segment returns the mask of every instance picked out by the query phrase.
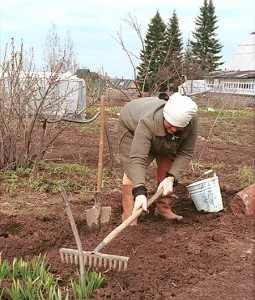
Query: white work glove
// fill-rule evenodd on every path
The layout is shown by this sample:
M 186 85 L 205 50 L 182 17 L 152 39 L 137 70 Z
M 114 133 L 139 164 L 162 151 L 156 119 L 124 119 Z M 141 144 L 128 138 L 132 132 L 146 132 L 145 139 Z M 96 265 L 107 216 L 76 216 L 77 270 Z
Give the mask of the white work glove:
M 135 201 L 133 210 L 132 214 L 140 208 L 142 208 L 146 213 L 147 211 L 147 197 L 144 195 L 139 195 L 135 197 Z
M 164 179 L 159 185 L 157 189 L 158 192 L 159 190 L 163 189 L 163 194 L 161 195 L 165 196 L 170 194 L 174 191 L 173 190 L 174 177 L 168 177 Z

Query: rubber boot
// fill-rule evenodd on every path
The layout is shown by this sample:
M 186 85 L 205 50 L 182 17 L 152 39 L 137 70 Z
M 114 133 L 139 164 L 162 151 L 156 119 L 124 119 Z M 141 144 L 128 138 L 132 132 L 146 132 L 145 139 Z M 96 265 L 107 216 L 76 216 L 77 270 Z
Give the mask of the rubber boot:
M 170 197 L 160 197 L 156 202 L 156 206 L 154 214 L 156 216 L 161 216 L 167 219 L 175 219 L 179 220 L 183 219 L 183 217 L 179 215 L 174 214 L 171 210 L 170 205 L 171 201 L 172 203 L 172 198 Z
M 123 208 L 122 221 L 126 220 L 132 213 L 134 205 L 134 198 L 132 194 L 132 185 L 122 185 L 122 200 Z M 130 226 L 137 226 L 137 219 L 130 224 Z

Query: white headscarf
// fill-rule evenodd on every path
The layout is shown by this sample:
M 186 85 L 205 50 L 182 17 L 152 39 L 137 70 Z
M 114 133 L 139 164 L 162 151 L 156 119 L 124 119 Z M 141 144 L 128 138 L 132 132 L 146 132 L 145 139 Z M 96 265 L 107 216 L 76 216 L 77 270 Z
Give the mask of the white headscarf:
M 174 93 L 169 99 L 166 103 L 163 110 L 163 115 L 167 122 L 168 122 L 172 125 L 178 127 L 184 127 L 188 125 L 194 114 L 197 110 L 198 108 L 196 104 L 192 99 L 187 96 L 184 96 L 179 93 Z

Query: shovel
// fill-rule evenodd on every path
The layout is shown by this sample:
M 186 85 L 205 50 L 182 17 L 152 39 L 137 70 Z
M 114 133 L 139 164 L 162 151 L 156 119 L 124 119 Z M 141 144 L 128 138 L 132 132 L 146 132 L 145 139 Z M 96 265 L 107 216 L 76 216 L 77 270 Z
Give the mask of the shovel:
M 103 160 L 104 138 L 104 127 L 105 119 L 104 115 L 105 97 L 103 94 L 100 98 L 100 136 L 99 149 L 98 170 L 97 183 L 97 187 L 94 198 L 94 206 L 86 211 L 86 218 L 87 224 L 90 228 L 94 225 L 98 226 L 98 225 L 102 224 L 109 223 L 111 215 L 112 208 L 110 206 L 106 207 L 102 207 L 101 205 L 102 191 L 101 193 L 102 187 L 102 180 Z

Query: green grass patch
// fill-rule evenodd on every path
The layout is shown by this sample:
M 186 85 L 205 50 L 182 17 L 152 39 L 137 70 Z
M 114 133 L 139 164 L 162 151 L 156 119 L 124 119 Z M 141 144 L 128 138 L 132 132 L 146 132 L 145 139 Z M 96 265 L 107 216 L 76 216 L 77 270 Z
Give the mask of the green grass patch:
M 215 110 L 211 111 L 205 110 L 199 110 L 199 114 L 200 113 L 204 115 L 208 114 L 209 115 L 219 115 L 223 117 L 237 117 L 254 116 L 255 114 L 253 110 Z
M 102 286 L 105 279 L 100 273 L 94 272 L 87 272 L 85 276 L 86 283 L 84 287 L 82 283 L 81 278 L 78 273 L 75 279 L 71 279 L 69 286 L 63 286 L 63 283 L 60 277 L 56 277 L 50 271 L 50 267 L 47 263 L 45 254 L 44 256 L 35 257 L 30 261 L 24 261 L 23 259 L 19 259 L 14 258 L 13 262 L 10 265 L 6 260 L 2 261 L 0 254 L 0 276 L 1 288 L 0 299 L 3 297 L 16 300 L 32 300 L 36 299 L 40 300 L 47 299 L 54 300 L 69 299 L 87 299 L 91 297 L 94 291 Z
M 249 186 L 250 185 L 255 182 L 255 173 L 253 168 L 249 166 L 245 166 L 239 169 L 239 174 L 242 184 L 242 185 L 244 188 Z
M 71 280 L 71 285 L 73 294 L 75 297 L 75 299 L 84 299 L 84 295 L 85 297 L 90 298 L 95 290 L 101 288 L 104 283 L 105 279 L 101 274 L 94 271 L 91 271 L 85 275 L 86 286 L 84 288 L 82 284 L 81 276 L 77 273 L 77 276 L 78 280 Z
M 61 163 L 47 162 L 41 162 L 40 165 L 40 170 L 44 170 L 55 174 L 74 174 L 79 175 L 94 174 L 98 173 L 96 169 L 90 169 L 82 165 L 78 164 Z
M 105 114 L 117 114 L 121 111 L 119 110 L 123 107 L 117 106 L 106 106 L 105 109 Z M 87 112 L 91 114 L 95 114 L 100 111 L 100 107 L 91 107 L 86 110 L 86 112 Z
M 95 132 L 99 134 L 100 130 L 100 127 L 98 123 L 96 122 L 92 123 L 89 123 L 85 125 L 84 124 L 81 128 L 81 130 L 84 132 Z
M 208 166 L 208 165 L 207 161 L 206 163 L 196 161 L 192 161 L 191 165 L 191 169 L 195 171 L 193 172 L 200 172 L 201 174 L 206 171 L 211 170 L 215 171 L 217 170 L 226 169 L 227 167 L 231 167 L 231 165 L 229 165 L 221 163 L 213 163 Z
M 89 191 L 89 187 L 85 185 L 88 180 L 93 181 L 97 174 L 97 169 L 90 169 L 84 166 L 77 164 L 63 164 L 51 162 L 41 162 L 39 166 L 39 170 L 38 175 L 36 180 L 32 180 L 32 168 L 28 168 L 24 169 L 20 168 L 15 170 L 1 170 L 0 173 L 1 185 L 7 193 L 11 196 L 15 196 L 19 194 L 20 189 L 25 188 L 29 188 L 37 190 L 41 192 L 47 193 L 58 194 L 58 181 L 61 180 L 64 186 L 68 192 L 79 194 L 87 194 Z M 106 176 L 106 171 L 105 169 L 102 176 Z

